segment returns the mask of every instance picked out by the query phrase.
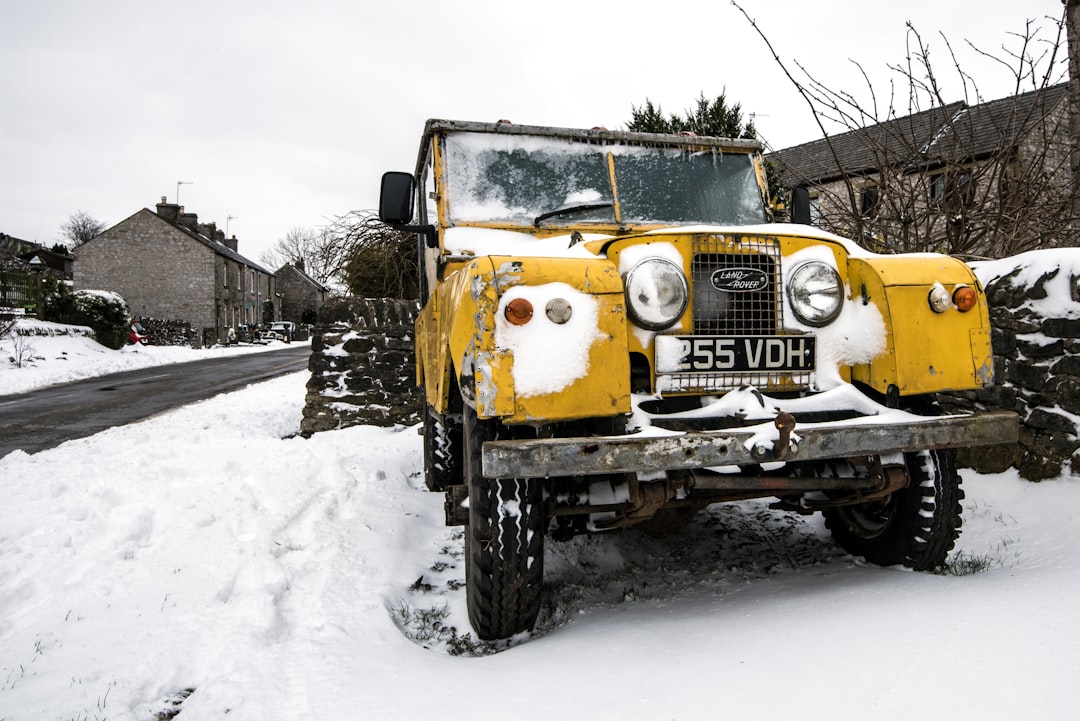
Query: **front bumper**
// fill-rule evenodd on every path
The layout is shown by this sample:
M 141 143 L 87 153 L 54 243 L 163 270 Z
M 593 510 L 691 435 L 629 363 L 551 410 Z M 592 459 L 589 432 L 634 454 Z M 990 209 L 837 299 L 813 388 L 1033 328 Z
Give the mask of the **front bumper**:
M 489 478 L 575 476 L 720 467 L 779 462 L 884 455 L 908 451 L 1012 443 L 1018 440 L 1018 415 L 1005 411 L 929 417 L 896 412 L 831 423 L 817 423 L 785 429 L 783 423 L 769 423 L 737 429 L 672 434 L 501 441 L 484 442 L 482 449 L 482 474 Z

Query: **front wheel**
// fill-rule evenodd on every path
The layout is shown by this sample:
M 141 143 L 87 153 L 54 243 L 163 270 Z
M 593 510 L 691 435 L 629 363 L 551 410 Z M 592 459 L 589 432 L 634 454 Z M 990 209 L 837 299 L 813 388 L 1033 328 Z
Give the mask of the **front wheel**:
M 826 525 L 839 545 L 848 552 L 881 566 L 901 564 L 920 571 L 933 570 L 943 566 L 959 535 L 961 523 L 961 501 L 964 495 L 951 451 L 931 450 L 904 454 L 909 480 L 908 486 L 884 498 L 860 504 L 831 508 L 824 512 Z
M 462 432 L 460 414 L 455 415 L 451 412 L 440 414 L 426 403 L 423 424 L 425 484 L 430 491 L 443 492 L 450 486 L 462 482 Z
M 465 407 L 464 414 L 465 471 L 469 493 L 469 521 L 465 536 L 467 606 L 471 625 L 481 640 L 503 639 L 533 628 L 539 611 L 543 569 L 543 551 L 545 520 L 541 480 L 535 478 L 487 479 L 480 473 L 480 455 L 482 442 L 508 437 L 510 431 L 495 420 L 480 420 L 472 408 Z

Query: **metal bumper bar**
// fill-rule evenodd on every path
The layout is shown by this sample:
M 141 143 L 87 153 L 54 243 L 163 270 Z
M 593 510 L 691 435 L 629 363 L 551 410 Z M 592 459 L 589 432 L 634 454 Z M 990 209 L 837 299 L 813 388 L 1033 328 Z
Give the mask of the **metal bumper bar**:
M 570 476 L 702 468 L 785 461 L 797 461 L 879 455 L 916 450 L 987 445 L 1016 442 L 1018 435 L 1018 416 L 1005 410 L 977 414 L 925 417 L 897 414 L 886 418 L 874 416 L 834 423 L 819 423 L 787 428 L 780 422 L 736 429 L 676 434 L 500 441 L 484 442 L 482 449 L 482 473 L 487 478 Z

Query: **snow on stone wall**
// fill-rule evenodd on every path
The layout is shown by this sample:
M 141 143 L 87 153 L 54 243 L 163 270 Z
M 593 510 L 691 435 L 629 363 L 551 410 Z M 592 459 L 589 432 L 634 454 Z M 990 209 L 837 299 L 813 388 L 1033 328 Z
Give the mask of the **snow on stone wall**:
M 301 424 L 301 434 L 308 436 L 316 432 L 364 424 L 381 426 L 410 425 L 421 421 L 422 397 L 415 383 L 415 358 L 413 346 L 413 327 L 418 309 L 415 301 L 348 298 L 331 300 L 320 309 L 318 323 L 312 338 L 311 372 Z
M 1058 477 L 1063 471 L 1080 473 L 1080 463 L 1073 465 L 1080 441 L 1080 249 L 1057 249 L 1030 253 L 977 266 L 977 272 L 987 290 L 992 324 L 996 385 L 982 391 L 941 395 L 942 407 L 949 412 L 999 409 L 1016 411 L 1021 417 L 1020 442 L 957 452 L 961 464 L 989 474 L 1013 466 L 1029 481 Z M 424 402 L 414 382 L 413 325 L 417 311 L 415 302 L 384 299 L 338 299 L 323 307 L 312 343 L 311 375 L 301 428 L 304 434 L 362 424 L 387 426 L 419 423 Z
M 949 411 L 996 409 L 1016 411 L 1021 419 L 1019 443 L 958 452 L 961 464 L 989 473 L 1015 466 L 1023 478 L 1033 481 L 1055 478 L 1063 472 L 1080 472 L 1080 463 L 1073 460 L 1080 446 L 1080 249 L 1056 249 L 1026 253 L 1015 257 L 976 265 L 976 271 L 986 290 L 990 309 L 996 385 L 988 389 L 942 397 L 942 405 Z

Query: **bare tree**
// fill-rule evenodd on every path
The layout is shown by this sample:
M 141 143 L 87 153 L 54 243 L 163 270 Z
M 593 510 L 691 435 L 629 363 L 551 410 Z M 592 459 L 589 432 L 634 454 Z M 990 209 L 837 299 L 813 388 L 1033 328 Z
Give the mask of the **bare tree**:
M 417 298 L 418 271 L 416 235 L 395 231 L 379 221 L 376 214 L 370 211 L 352 211 L 334 219 L 326 226 L 318 229 L 294 228 L 259 257 L 267 267 L 278 268 L 287 263 L 302 261 L 305 272 L 319 282 L 355 295 L 375 297 Z
M 379 220 L 376 213 L 369 211 L 354 211 L 337 219 L 329 228 L 329 234 L 334 237 L 342 250 L 338 257 L 344 261 L 339 276 L 351 294 L 366 297 L 384 297 L 414 299 L 419 295 L 419 277 L 418 246 L 415 234 L 393 230 Z
M 268 267 L 276 269 L 287 264 L 299 264 L 307 274 L 320 283 L 332 286 L 340 286 L 345 259 L 339 256 L 347 250 L 331 230 L 333 225 L 321 228 L 311 228 L 295 227 L 290 230 L 269 249 L 260 255 L 261 262 Z
M 782 61 L 759 26 L 738 4 L 733 2 L 767 44 L 775 59 L 810 108 L 824 140 L 771 154 L 778 172 L 788 184 L 812 183 L 819 213 L 818 224 L 881 252 L 937 251 L 960 255 L 1001 257 L 1037 247 L 1052 247 L 1074 242 L 1078 207 L 1071 169 L 1070 99 L 1063 81 L 1065 17 L 1039 25 L 1029 21 L 1021 33 L 1010 33 L 1011 44 L 995 55 L 967 44 L 974 52 L 993 61 L 1011 79 L 1012 95 L 999 101 L 982 102 L 976 79 L 964 70 L 949 40 L 942 35 L 948 58 L 947 73 L 957 78 L 961 97 L 946 99 L 938 69 L 930 61 L 930 46 L 909 22 L 905 62 L 888 67 L 896 76 L 883 97 L 861 66 L 855 63 L 866 84 L 864 100 L 848 90 L 833 90 L 796 61 L 797 74 Z M 839 127 L 842 132 L 830 134 L 827 129 Z
M 70 216 L 66 222 L 61 225 L 60 230 L 61 239 L 73 246 L 86 242 L 97 236 L 107 228 L 106 224 L 98 220 L 85 211 L 79 210 Z
M 259 261 L 269 268 L 275 269 L 287 264 L 293 264 L 301 260 L 306 267 L 308 265 L 309 257 L 313 255 L 312 249 L 319 231 L 298 226 L 289 230 L 284 237 L 280 238 L 268 249 L 262 252 Z M 322 281 L 321 277 L 316 279 Z

